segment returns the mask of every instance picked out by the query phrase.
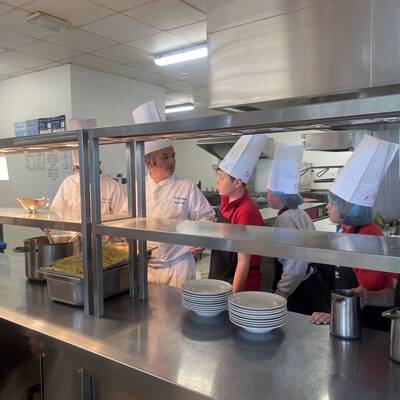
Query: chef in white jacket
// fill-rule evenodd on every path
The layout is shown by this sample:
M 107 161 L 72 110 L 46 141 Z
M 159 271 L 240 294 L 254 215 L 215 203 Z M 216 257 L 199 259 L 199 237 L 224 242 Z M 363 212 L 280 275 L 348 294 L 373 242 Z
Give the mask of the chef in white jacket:
M 145 162 L 148 169 L 148 174 L 146 178 L 146 209 L 147 217 L 198 220 L 213 220 L 216 214 L 196 185 L 187 179 L 175 176 L 175 155 L 174 148 L 168 140 L 157 140 L 145 143 Z M 193 254 L 200 249 L 175 244 L 163 243 L 154 243 L 158 247 L 153 251 L 148 267 L 148 281 L 152 283 L 164 284 L 179 288 L 184 282 L 195 278 L 195 262 Z M 159 116 L 154 102 L 149 102 L 139 107 L 132 112 L 135 123 L 159 122 Z
M 72 161 L 74 172 L 72 175 L 66 177 L 60 186 L 58 191 L 54 198 L 50 208 L 55 211 L 60 211 L 75 212 L 80 215 L 81 206 L 80 191 L 79 154 L 77 150 L 72 150 Z M 127 215 L 127 199 L 123 186 L 111 178 L 100 175 L 100 185 L 101 209 L 102 219 L 105 220 L 114 215 Z

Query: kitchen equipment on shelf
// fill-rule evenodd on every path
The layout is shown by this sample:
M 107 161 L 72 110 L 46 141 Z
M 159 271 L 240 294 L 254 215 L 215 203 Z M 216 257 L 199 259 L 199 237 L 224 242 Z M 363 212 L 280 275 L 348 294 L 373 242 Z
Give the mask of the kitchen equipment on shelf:
M 47 238 L 49 243 L 52 244 L 54 244 L 54 241 L 50 232 L 50 230 L 46 229 L 43 230 Z M 69 243 L 71 239 L 66 242 Z
M 81 232 L 77 232 L 76 234 L 69 239 L 67 243 L 72 243 L 81 238 Z
M 287 320 L 287 302 L 284 297 L 271 293 L 266 292 L 246 291 L 233 294 L 229 298 L 228 302 L 229 318 L 232 323 L 252 333 L 265 333 L 284 326 Z
M 331 294 L 331 318 L 330 331 L 333 336 L 345 339 L 358 339 L 361 335 L 361 316 L 360 295 L 349 289 L 334 289 Z
M 17 202 L 26 210 L 30 213 L 36 213 L 38 209 L 49 206 L 49 199 L 46 197 L 39 198 L 21 197 L 17 197 Z
M 386 317 L 391 319 L 390 346 L 390 358 L 395 361 L 400 363 L 400 307 L 396 307 L 382 313 L 382 317 Z
M 232 292 L 232 286 L 228 282 L 211 279 L 201 279 L 199 280 L 192 280 L 184 283 L 181 288 L 182 304 L 185 308 L 190 310 L 203 317 L 213 317 L 228 309 L 228 297 Z
M 24 246 L 15 248 L 14 251 L 18 253 L 25 253 L 25 272 L 27 279 L 35 281 L 46 281 L 45 276 L 40 272 L 39 268 L 52 263 L 59 259 L 77 254 L 81 251 L 81 241 L 79 240 L 69 243 L 68 242 L 72 235 L 55 235 L 51 237 L 54 243 L 50 243 L 46 236 L 35 237 L 24 240 Z

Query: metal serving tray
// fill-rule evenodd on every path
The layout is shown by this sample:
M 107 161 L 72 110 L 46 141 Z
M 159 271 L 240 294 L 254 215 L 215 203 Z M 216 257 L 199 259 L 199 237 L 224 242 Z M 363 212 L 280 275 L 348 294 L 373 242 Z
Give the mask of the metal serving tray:
M 49 298 L 53 300 L 77 306 L 83 306 L 84 292 L 83 277 L 66 273 L 52 271 L 43 267 L 39 269 L 46 275 Z M 125 262 L 124 266 L 119 263 L 110 268 L 105 269 L 103 273 L 104 287 L 104 299 L 118 294 L 129 291 L 129 281 L 128 266 Z

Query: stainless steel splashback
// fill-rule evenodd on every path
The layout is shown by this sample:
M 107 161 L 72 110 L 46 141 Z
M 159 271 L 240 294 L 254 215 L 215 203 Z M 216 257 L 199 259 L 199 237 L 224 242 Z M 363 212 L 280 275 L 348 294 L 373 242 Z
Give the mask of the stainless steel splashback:
M 356 92 L 364 88 L 395 84 L 400 82 L 400 54 L 398 47 L 400 32 L 400 0 L 252 0 L 245 3 L 241 0 L 208 0 L 207 12 L 210 76 L 210 106 L 214 108 L 247 104 L 262 108 L 269 102 L 275 100 L 323 96 L 329 94 Z

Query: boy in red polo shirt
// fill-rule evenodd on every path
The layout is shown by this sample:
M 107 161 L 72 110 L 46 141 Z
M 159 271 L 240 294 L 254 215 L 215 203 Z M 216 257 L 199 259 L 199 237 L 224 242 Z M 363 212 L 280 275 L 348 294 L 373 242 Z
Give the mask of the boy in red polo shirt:
M 217 215 L 217 222 L 236 224 L 263 226 L 263 219 L 255 203 L 248 195 L 246 185 L 251 176 L 260 155 L 266 143 L 266 137 L 262 135 L 242 136 L 226 156 L 218 168 L 216 186 L 221 198 L 220 209 Z M 244 253 L 237 253 L 217 250 L 213 250 L 211 256 L 209 278 L 225 280 L 233 284 L 233 292 L 244 290 L 259 290 L 261 285 L 261 275 L 260 271 L 261 257 Z

